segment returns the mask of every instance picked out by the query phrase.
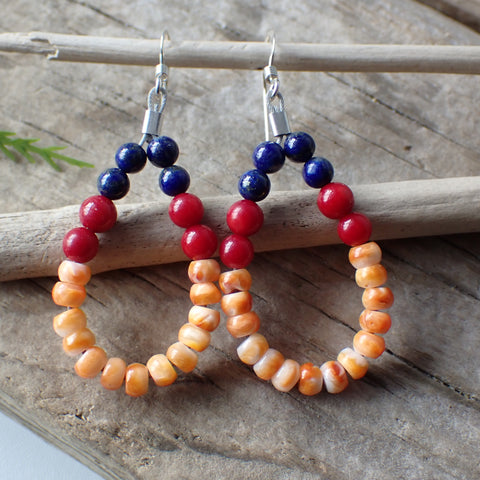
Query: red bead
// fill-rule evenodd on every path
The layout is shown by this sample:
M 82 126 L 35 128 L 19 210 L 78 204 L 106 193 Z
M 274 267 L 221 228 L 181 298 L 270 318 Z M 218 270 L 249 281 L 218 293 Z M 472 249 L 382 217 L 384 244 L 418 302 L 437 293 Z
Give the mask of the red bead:
M 81 205 L 79 214 L 81 223 L 86 227 L 95 232 L 105 232 L 113 227 L 117 219 L 117 211 L 113 201 L 103 195 L 98 195 L 87 198 Z
M 236 269 L 245 268 L 253 260 L 254 254 L 254 248 L 252 242 L 246 237 L 237 234 L 233 234 L 224 239 L 220 247 L 220 257 L 223 263 L 230 268 Z
M 69 231 L 65 236 L 63 240 L 63 249 L 67 258 L 78 263 L 85 263 L 94 258 L 98 251 L 99 245 L 98 239 L 94 232 L 84 227 L 78 227 Z
M 227 214 L 227 223 L 231 231 L 235 234 L 246 236 L 250 236 L 259 231 L 259 230 L 263 224 L 264 218 L 262 209 L 253 201 L 244 199 L 234 203 L 230 208 Z
M 339 219 L 347 215 L 352 211 L 354 204 L 354 197 L 350 188 L 346 185 L 342 183 L 330 183 L 319 190 L 317 201 L 318 207 L 322 214 L 331 219 Z
M 185 230 L 185 231 L 182 237 L 181 244 L 183 250 L 186 255 L 193 260 L 207 259 L 213 256 L 217 247 L 217 238 L 214 232 L 208 227 L 204 225 L 195 225 Z
M 204 212 L 203 204 L 197 196 L 187 193 L 182 193 L 175 196 L 170 203 L 168 211 L 171 219 L 173 223 L 180 227 L 187 228 L 199 224 L 203 216 Z
M 358 213 L 352 213 L 340 219 L 337 227 L 337 231 L 341 241 L 350 246 L 356 246 L 367 242 L 371 236 L 372 230 L 372 226 L 370 220 L 365 215 Z

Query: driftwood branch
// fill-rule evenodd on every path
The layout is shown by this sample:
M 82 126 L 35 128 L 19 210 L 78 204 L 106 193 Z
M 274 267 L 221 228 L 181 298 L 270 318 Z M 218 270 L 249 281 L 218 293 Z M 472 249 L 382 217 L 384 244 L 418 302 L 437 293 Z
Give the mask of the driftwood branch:
M 357 210 L 368 215 L 373 222 L 373 239 L 389 239 L 480 231 L 480 177 L 397 182 L 353 187 Z M 174 226 L 168 217 L 168 204 L 153 203 L 118 206 L 119 220 L 111 231 L 100 235 L 101 248 L 91 267 L 96 272 L 122 268 L 158 264 L 187 260 L 179 245 L 183 229 Z M 54 210 L 0 215 L 0 235 L 2 242 L 0 253 L 0 281 L 39 276 L 54 275 L 63 255 L 61 249 L 62 238 L 68 230 L 78 225 L 78 206 L 71 206 Z M 265 215 L 265 227 L 252 238 L 257 252 L 306 247 L 338 243 L 335 221 L 324 218 L 316 208 L 316 191 L 309 191 L 272 193 L 262 205 Z M 205 223 L 211 226 L 222 237 L 226 235 L 225 220 L 226 210 L 238 197 L 216 197 L 203 200 L 206 211 Z
M 284 43 L 279 42 L 275 48 L 275 64 L 279 70 L 302 71 L 386 72 L 446 73 L 473 74 L 480 74 L 480 46 L 436 45 L 363 45 Z M 42 32 L 0 34 L 0 51 L 45 55 L 48 59 L 59 61 L 104 63 L 149 66 L 158 64 L 159 50 L 159 40 L 68 35 Z M 270 54 L 271 44 L 264 42 L 222 42 L 192 41 L 176 42 L 174 39 L 165 46 L 165 61 L 171 67 L 222 69 L 262 69 L 266 64 Z

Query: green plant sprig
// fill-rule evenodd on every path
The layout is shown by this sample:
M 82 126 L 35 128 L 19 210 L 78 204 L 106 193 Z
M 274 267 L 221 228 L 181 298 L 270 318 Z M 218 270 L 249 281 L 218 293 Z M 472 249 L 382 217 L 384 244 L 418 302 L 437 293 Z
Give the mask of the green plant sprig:
M 14 161 L 17 161 L 15 153 L 16 152 L 25 158 L 31 163 L 36 163 L 33 154 L 37 155 L 44 159 L 49 165 L 57 171 L 61 171 L 61 168 L 55 160 L 59 160 L 81 168 L 91 168 L 95 165 L 58 153 L 58 151 L 67 148 L 61 146 L 39 147 L 33 144 L 40 140 L 38 139 L 11 138 L 17 135 L 14 132 L 0 131 L 0 150 L 9 158 Z

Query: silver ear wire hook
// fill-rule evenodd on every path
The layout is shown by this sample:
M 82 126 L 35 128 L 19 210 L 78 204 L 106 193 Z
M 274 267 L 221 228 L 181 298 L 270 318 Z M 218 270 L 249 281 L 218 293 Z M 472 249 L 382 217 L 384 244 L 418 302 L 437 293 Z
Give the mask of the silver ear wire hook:
M 148 108 L 145 113 L 142 131 L 143 136 L 139 143 L 141 146 L 146 142 L 150 142 L 152 138 L 158 136 L 160 131 L 162 120 L 162 114 L 166 105 L 167 97 L 168 67 L 165 62 L 164 46 L 166 37 L 170 40 L 169 32 L 165 30 L 162 34 L 160 41 L 159 63 L 156 67 L 155 72 L 155 86 L 149 91 L 147 99 Z
M 274 32 L 267 34 L 266 41 L 272 41 L 272 46 L 267 66 L 263 70 L 263 88 L 264 110 L 265 136 L 267 142 L 270 138 L 270 130 L 271 128 L 272 134 L 276 138 L 278 142 L 281 142 L 283 136 L 291 133 L 289 124 L 285 108 L 283 97 L 279 90 L 280 86 L 277 69 L 273 64 L 276 47 L 276 40 Z

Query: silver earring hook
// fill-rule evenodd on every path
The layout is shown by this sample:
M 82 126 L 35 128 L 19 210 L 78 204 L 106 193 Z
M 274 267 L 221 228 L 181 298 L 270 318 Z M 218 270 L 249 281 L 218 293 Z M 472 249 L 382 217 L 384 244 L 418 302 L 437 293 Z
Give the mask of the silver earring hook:
M 164 31 L 161 36 L 160 41 L 159 63 L 160 64 L 165 64 L 164 57 L 164 49 L 165 39 L 168 39 L 170 42 L 170 36 L 167 30 L 164 30 Z
M 268 32 L 265 40 L 266 42 L 270 42 L 272 43 L 271 50 L 268 63 L 268 67 L 272 67 L 273 65 L 275 52 L 276 46 L 276 40 L 275 33 L 272 29 L 272 31 Z

